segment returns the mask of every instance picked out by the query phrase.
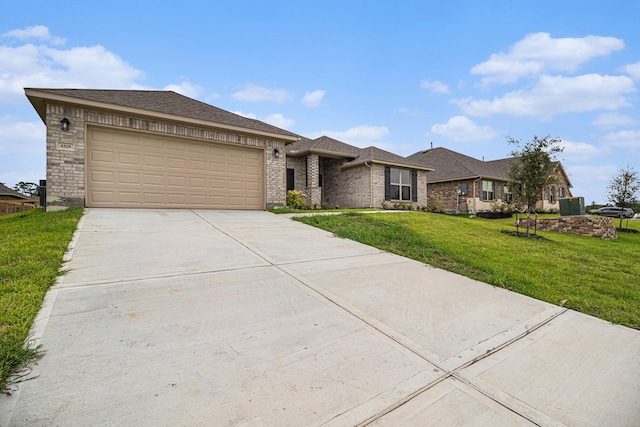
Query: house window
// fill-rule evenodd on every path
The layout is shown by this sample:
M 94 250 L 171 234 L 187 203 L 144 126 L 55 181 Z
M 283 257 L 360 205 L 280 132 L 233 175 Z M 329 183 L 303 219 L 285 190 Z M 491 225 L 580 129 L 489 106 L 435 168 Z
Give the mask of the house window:
M 291 168 L 287 168 L 286 171 L 286 188 L 287 192 L 295 189 L 295 170 Z
M 468 195 L 468 184 L 465 182 L 461 184 L 460 193 L 460 195 L 464 195 L 464 196 Z
M 565 188 L 563 187 L 558 188 L 559 192 L 558 194 L 559 198 L 563 198 L 566 197 L 565 194 Z
M 555 197 L 555 187 L 551 186 L 550 186 L 548 190 L 548 199 L 549 203 L 554 203 L 556 202 Z
M 513 195 L 510 191 L 508 185 L 504 184 L 503 187 L 503 201 L 508 202 L 514 201 L 513 200 Z
M 493 181 L 487 181 L 483 180 L 482 183 L 482 200 L 489 201 L 494 200 L 494 190 L 495 186 Z
M 410 171 L 405 169 L 390 168 L 390 177 L 391 195 L 391 199 L 394 200 L 411 201 L 411 186 Z
M 417 193 L 418 171 L 414 170 L 393 168 L 389 166 L 385 166 L 384 170 L 385 186 L 385 200 L 391 200 L 410 201 L 417 202 Z

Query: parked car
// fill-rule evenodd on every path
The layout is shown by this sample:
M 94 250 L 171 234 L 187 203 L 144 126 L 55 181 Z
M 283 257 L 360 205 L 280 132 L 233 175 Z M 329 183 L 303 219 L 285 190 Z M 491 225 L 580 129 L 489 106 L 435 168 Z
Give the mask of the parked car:
M 631 218 L 634 216 L 634 212 L 631 208 L 611 207 L 602 207 L 602 208 L 590 210 L 588 213 L 591 215 L 596 215 L 617 218 Z

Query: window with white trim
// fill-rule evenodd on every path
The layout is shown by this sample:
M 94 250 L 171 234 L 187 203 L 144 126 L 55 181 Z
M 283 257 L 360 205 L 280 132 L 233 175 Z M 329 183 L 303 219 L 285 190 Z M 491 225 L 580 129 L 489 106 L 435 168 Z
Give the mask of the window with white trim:
M 390 177 L 391 195 L 391 199 L 394 200 L 411 201 L 411 177 L 410 170 L 394 168 L 390 168 Z
M 482 180 L 482 200 L 486 201 L 490 201 L 494 200 L 494 193 L 495 185 L 493 181 L 488 181 Z
M 513 200 L 513 194 L 511 193 L 507 184 L 504 184 L 503 187 L 503 201 L 508 202 L 514 201 Z
M 550 186 L 548 189 L 548 199 L 549 203 L 556 203 L 555 196 L 555 188 L 554 186 Z

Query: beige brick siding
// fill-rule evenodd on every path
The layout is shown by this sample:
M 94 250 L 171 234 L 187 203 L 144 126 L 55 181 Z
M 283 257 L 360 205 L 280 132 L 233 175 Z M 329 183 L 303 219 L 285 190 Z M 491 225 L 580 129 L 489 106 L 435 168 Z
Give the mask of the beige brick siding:
M 375 163 L 346 168 L 341 167 L 347 160 L 341 159 L 319 157 L 313 155 L 306 157 L 287 157 L 287 168 L 294 169 L 294 188 L 306 194 L 308 203 L 320 206 L 325 203 L 328 208 L 346 208 L 381 207 L 384 200 L 385 183 L 384 179 L 384 165 Z M 426 172 L 418 170 L 418 202 L 412 204 L 421 206 L 426 204 L 427 189 L 426 184 Z M 318 183 L 317 175 L 322 175 L 322 186 L 319 193 L 312 193 L 313 186 L 304 184 Z M 315 164 L 317 158 L 317 170 Z M 310 174 L 307 178 L 306 172 Z
M 285 141 L 265 138 L 167 122 L 146 119 L 129 115 L 109 113 L 56 104 L 48 104 L 46 116 L 47 136 L 47 210 L 61 209 L 72 206 L 85 206 L 85 134 L 87 125 L 101 125 L 123 129 L 138 130 L 172 136 L 191 138 L 214 142 L 228 143 L 265 149 L 266 175 L 266 208 L 284 205 L 286 192 L 285 155 Z M 69 132 L 60 130 L 60 120 L 66 116 L 71 122 Z M 273 152 L 277 148 L 281 154 L 277 160 Z
M 494 200 L 490 201 L 482 200 L 482 180 L 473 179 L 463 180 L 433 183 L 427 183 L 427 205 L 430 207 L 438 206 L 443 208 L 445 212 L 451 213 L 456 212 L 456 202 L 457 190 L 461 189 L 465 182 L 467 185 L 467 195 L 459 195 L 459 201 L 458 210 L 463 213 L 470 213 L 490 211 L 494 210 L 503 200 L 503 186 L 508 182 L 504 181 L 492 180 L 495 184 Z M 567 181 L 563 174 L 556 170 L 554 176 L 558 182 L 553 185 L 555 192 L 555 199 L 553 203 L 549 203 L 549 194 L 548 187 L 544 189 L 541 199 L 536 206 L 539 212 L 559 212 L 560 187 L 564 192 L 564 197 L 571 197 L 572 195 Z

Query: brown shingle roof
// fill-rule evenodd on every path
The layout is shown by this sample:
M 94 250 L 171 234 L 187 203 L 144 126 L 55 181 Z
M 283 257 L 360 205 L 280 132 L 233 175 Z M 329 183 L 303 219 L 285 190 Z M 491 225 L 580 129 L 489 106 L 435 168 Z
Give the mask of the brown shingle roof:
M 350 162 L 344 165 L 344 167 L 355 166 L 366 162 L 370 162 L 409 167 L 416 169 L 427 170 L 431 170 L 431 168 L 411 159 L 406 158 L 372 146 L 360 150 L 361 152 L 357 158 Z
M 179 94 L 172 91 L 134 90 L 73 89 L 60 89 L 26 88 L 27 95 L 43 120 L 44 120 L 44 103 L 38 99 L 52 95 L 59 97 L 72 98 L 80 102 L 89 101 L 113 106 L 117 106 L 148 111 L 180 117 L 202 120 L 237 127 L 290 137 L 298 137 L 290 132 L 260 121 L 244 117 Z
M 309 154 L 310 153 L 321 154 L 326 156 L 331 155 L 335 157 L 350 159 L 354 159 L 360 155 L 361 149 L 342 142 L 326 136 L 322 136 L 314 140 L 303 138 L 299 141 L 288 145 L 286 150 L 288 155 L 295 157 Z
M 29 199 L 30 197 L 18 192 L 13 190 L 6 186 L 2 184 L 0 184 L 0 199 L 4 198 L 5 199 Z
M 410 155 L 408 158 L 425 166 L 435 169 L 435 171 L 429 174 L 429 182 L 439 182 L 482 177 L 487 178 L 492 178 L 498 180 L 508 180 L 507 174 L 510 166 L 517 158 L 508 158 L 491 161 L 482 161 L 442 147 L 432 149 L 423 151 Z
M 359 148 L 342 142 L 326 136 L 322 136 L 314 140 L 303 138 L 299 141 L 287 146 L 287 155 L 295 157 L 311 154 L 317 154 L 324 157 L 330 157 L 343 158 L 349 160 L 341 166 L 345 168 L 357 166 L 366 163 L 370 162 L 386 164 L 409 168 L 415 168 L 424 170 L 428 168 L 417 162 L 375 147 Z

